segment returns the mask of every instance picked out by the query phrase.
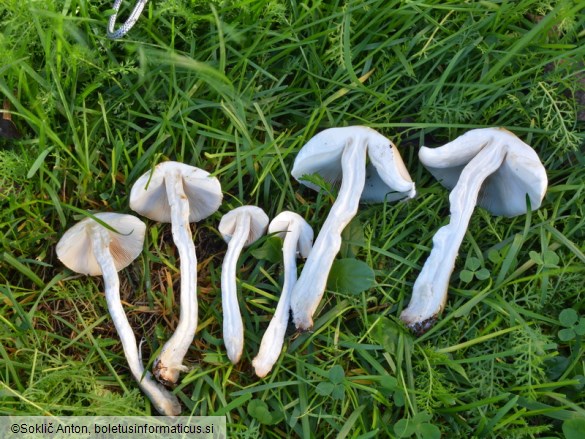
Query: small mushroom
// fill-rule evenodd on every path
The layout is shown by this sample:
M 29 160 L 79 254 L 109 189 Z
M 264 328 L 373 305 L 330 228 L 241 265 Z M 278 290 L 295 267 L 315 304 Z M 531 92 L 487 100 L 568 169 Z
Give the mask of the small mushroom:
M 174 333 L 163 347 L 158 358 L 154 361 L 153 372 L 158 381 L 172 385 L 178 381 L 179 373 L 188 370 L 182 363 L 187 351 L 193 340 L 197 327 L 198 312 L 197 293 L 197 262 L 195 248 L 189 223 L 199 221 L 214 213 L 220 206 L 222 199 L 221 187 L 219 181 L 204 170 L 178 162 L 169 161 L 158 164 L 153 170 L 141 176 L 132 187 L 130 197 L 130 208 L 140 214 L 159 222 L 171 223 L 173 239 L 177 247 L 180 261 L 181 284 L 179 321 Z
M 242 206 L 232 210 L 222 217 L 219 226 L 219 230 L 228 245 L 222 266 L 221 279 L 221 289 L 223 316 L 223 337 L 228 357 L 234 365 L 240 360 L 243 350 L 244 340 L 244 332 L 243 323 L 237 298 L 236 273 L 236 266 L 238 258 L 243 248 L 250 245 L 265 234 L 269 221 L 268 217 L 261 208 L 254 206 Z
M 407 308 L 402 311 L 400 318 L 417 333 L 423 333 L 431 327 L 444 307 L 447 296 L 449 279 L 470 219 L 476 204 L 488 210 L 493 214 L 513 217 L 527 212 L 526 196 L 530 201 L 531 210 L 540 206 L 547 187 L 547 176 L 544 167 L 533 149 L 510 132 L 502 128 L 485 128 L 472 130 L 441 147 L 433 149 L 422 147 L 419 153 L 420 161 L 443 185 L 452 190 L 449 197 L 451 214 L 449 223 L 438 230 L 433 239 L 433 248 L 414 285 L 412 297 Z
M 266 376 L 270 371 L 280 355 L 289 319 L 290 307 L 290 295 L 293 287 L 297 280 L 297 273 L 296 260 L 297 254 L 306 259 L 311 251 L 313 236 L 313 231 L 310 225 L 299 215 L 293 212 L 285 211 L 276 216 L 269 225 L 268 232 L 284 239 L 283 246 L 284 280 L 282 292 L 273 317 L 262 339 L 259 351 L 252 363 L 257 376 L 262 377 Z
M 113 213 L 98 213 L 93 216 L 103 222 L 114 230 L 108 229 L 92 218 L 86 218 L 69 229 L 62 237 L 56 247 L 57 255 L 64 265 L 75 272 L 94 276 L 102 275 L 108 309 L 121 340 L 124 352 L 132 374 L 142 390 L 152 402 L 157 411 L 164 415 L 175 416 L 180 415 L 181 407 L 177 397 L 153 379 L 152 375 L 144 369 L 133 331 L 128 321 L 121 302 L 119 288 L 120 284 L 117 272 L 129 265 L 142 251 L 146 225 L 135 216 Z
M 415 197 L 415 187 L 397 149 L 392 142 L 373 129 L 361 126 L 326 129 L 312 138 L 301 150 L 297 156 L 291 173 L 300 182 L 313 189 L 318 190 L 318 186 L 302 178 L 307 175 L 318 174 L 325 180 L 331 183 L 341 182 L 338 195 L 320 231 L 292 293 L 291 304 L 295 324 L 298 329 L 306 330 L 312 327 L 313 323 L 312 317 L 324 292 L 329 272 L 341 245 L 341 233 L 357 212 L 360 201 L 365 202 L 382 202 Z M 367 165 L 367 157 L 371 161 Z

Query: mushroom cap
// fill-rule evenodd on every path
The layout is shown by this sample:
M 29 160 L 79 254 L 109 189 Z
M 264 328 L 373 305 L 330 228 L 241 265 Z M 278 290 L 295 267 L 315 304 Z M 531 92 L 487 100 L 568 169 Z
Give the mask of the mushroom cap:
M 270 223 L 268 229 L 268 233 L 274 234 L 286 240 L 287 233 L 293 228 L 299 228 L 300 230 L 299 237 L 297 243 L 297 251 L 302 258 L 307 258 L 312 248 L 314 233 L 311 227 L 302 216 L 294 212 L 288 211 L 283 211 L 275 217 L 273 219 Z
M 511 217 L 526 213 L 526 194 L 529 198 L 532 211 L 539 208 L 546 192 L 548 182 L 546 171 L 537 154 L 533 149 L 508 130 L 501 128 L 484 128 L 469 131 L 452 141 L 438 148 L 421 147 L 419 154 L 420 161 L 442 185 L 451 190 L 455 186 L 463 169 L 481 150 L 489 144 L 501 148 L 506 148 L 506 155 L 503 162 L 498 170 L 487 178 L 482 187 L 479 195 L 477 204 L 494 214 Z
M 269 219 L 265 212 L 260 208 L 256 206 L 241 206 L 230 211 L 222 217 L 218 228 L 225 241 L 229 243 L 236 229 L 238 221 L 244 216 L 246 215 L 250 217 L 250 226 L 248 238 L 246 239 L 245 246 L 248 246 L 265 234 L 269 221 Z
M 166 161 L 155 166 L 153 170 L 145 173 L 134 183 L 130 195 L 130 208 L 138 213 L 158 222 L 171 222 L 171 216 L 165 183 L 166 177 L 172 173 L 178 173 L 183 181 L 183 188 L 188 199 L 190 208 L 189 221 L 194 222 L 199 221 L 211 215 L 219 208 L 223 197 L 220 184 L 217 178 L 213 177 L 207 172 L 199 168 L 182 163 L 171 161 Z
M 66 231 L 59 241 L 56 247 L 57 256 L 66 267 L 78 273 L 93 275 L 102 275 L 102 270 L 94 255 L 91 237 L 92 231 L 99 227 L 106 231 L 110 238 L 109 248 L 117 271 L 123 269 L 139 256 L 143 248 L 146 225 L 139 219 L 132 215 L 115 213 L 97 213 L 93 215 L 107 224 L 117 232 L 108 229 L 90 217 L 85 218 Z
M 370 162 L 367 166 L 365 186 L 360 198 L 362 202 L 374 202 L 393 201 L 407 197 L 412 198 L 415 194 L 415 186 L 406 168 L 398 150 L 391 141 L 373 129 L 363 126 L 351 126 L 327 129 L 322 131 L 310 139 L 300 150 L 295 160 L 291 174 L 303 184 L 315 190 L 320 190 L 319 186 L 302 179 L 304 175 L 318 174 L 329 183 L 339 183 L 342 178 L 341 158 L 345 148 L 355 146 L 365 141 L 367 145 L 367 151 Z

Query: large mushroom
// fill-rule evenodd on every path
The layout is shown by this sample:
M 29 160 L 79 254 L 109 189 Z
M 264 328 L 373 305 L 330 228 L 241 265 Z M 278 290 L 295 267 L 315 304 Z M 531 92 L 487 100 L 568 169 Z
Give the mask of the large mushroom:
M 134 334 L 124 311 L 120 297 L 120 284 L 117 272 L 129 265 L 142 251 L 146 225 L 135 216 L 113 213 L 98 213 L 93 216 L 107 225 L 112 229 L 107 228 L 94 219 L 89 217 L 84 219 L 69 229 L 62 237 L 56 247 L 57 255 L 64 265 L 75 272 L 94 276 L 103 275 L 106 301 L 112 320 L 121 340 L 124 352 L 132 374 L 142 390 L 152 402 L 157 411 L 164 415 L 175 416 L 180 415 L 181 407 L 177 397 L 153 379 L 152 375 L 144 369 Z
M 297 272 L 296 259 L 297 255 L 307 259 L 312 247 L 313 231 L 310 225 L 299 214 L 285 210 L 275 217 L 270 223 L 268 230 L 268 234 L 275 234 L 283 239 L 283 250 L 284 280 L 281 295 L 274 314 L 262 339 L 259 352 L 252 362 L 257 376 L 262 377 L 266 376 L 270 371 L 280 355 L 290 315 L 290 297 L 292 289 L 297 280 Z
M 540 206 L 547 187 L 547 177 L 546 172 L 536 152 L 512 133 L 502 128 L 473 129 L 441 147 L 433 148 L 422 147 L 418 155 L 422 163 L 442 185 L 452 190 L 449 197 L 451 214 L 449 223 L 438 230 L 433 239 L 433 248 L 414 285 L 412 297 L 407 308 L 402 311 L 400 318 L 417 333 L 423 333 L 431 327 L 444 307 L 447 296 L 449 279 L 470 219 L 476 204 L 496 215 L 511 217 L 527 213 L 527 196 L 532 210 Z
M 221 279 L 221 288 L 223 319 L 223 337 L 228 357 L 234 365 L 240 360 L 243 351 L 244 339 L 244 332 L 243 323 L 237 298 L 236 271 L 237 260 L 243 248 L 250 245 L 265 234 L 270 219 L 261 208 L 254 206 L 241 206 L 230 211 L 221 218 L 219 226 L 219 231 L 228 245 L 222 266 Z
M 196 332 L 198 315 L 197 290 L 197 262 L 195 248 L 189 223 L 199 221 L 214 213 L 220 206 L 222 199 L 221 187 L 219 181 L 204 170 L 178 162 L 168 161 L 156 165 L 154 169 L 141 176 L 132 187 L 130 197 L 130 208 L 140 214 L 159 222 L 171 223 L 173 239 L 177 247 L 180 261 L 181 284 L 179 321 L 174 333 L 163 347 L 153 366 L 153 373 L 158 380 L 167 384 L 173 384 L 177 382 L 180 372 L 188 370 L 182 363 Z
M 331 183 L 342 181 L 337 197 L 320 231 L 292 293 L 291 306 L 296 327 L 302 330 L 310 329 L 313 324 L 312 317 L 324 292 L 329 272 L 341 245 L 341 233 L 357 212 L 360 201 L 365 202 L 382 202 L 415 197 L 415 187 L 397 149 L 391 141 L 373 129 L 361 126 L 326 129 L 312 138 L 301 150 L 297 156 L 291 173 L 299 181 L 312 189 L 319 190 L 318 186 L 303 177 L 318 174 L 325 180 Z M 371 161 L 367 165 L 367 157 Z

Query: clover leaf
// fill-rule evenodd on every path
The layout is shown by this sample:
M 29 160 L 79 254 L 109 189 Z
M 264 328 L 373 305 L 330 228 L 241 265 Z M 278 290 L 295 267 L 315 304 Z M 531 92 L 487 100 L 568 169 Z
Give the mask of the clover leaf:
M 503 261 L 505 257 L 505 251 L 503 250 L 497 250 L 493 249 L 488 252 L 488 258 L 492 263 L 497 264 Z
M 560 340 L 566 342 L 574 339 L 578 336 L 585 336 L 585 318 L 583 317 L 579 318 L 578 314 L 573 308 L 568 308 L 561 311 L 559 315 L 559 322 L 564 328 L 559 331 L 558 334 Z
M 262 424 L 267 425 L 273 425 L 281 421 L 282 416 L 279 415 L 270 411 L 266 403 L 259 399 L 252 399 L 248 404 L 247 408 L 248 414 L 254 418 Z
M 399 388 L 398 382 L 396 378 L 389 375 L 383 375 L 380 379 L 380 385 L 382 391 L 391 393 L 395 404 L 397 407 L 401 407 L 405 405 L 404 392 Z
M 481 267 L 481 262 L 479 258 L 473 257 L 468 257 L 465 263 L 465 268 L 460 273 L 460 278 L 463 282 L 468 283 L 472 281 L 474 277 L 480 280 L 487 280 L 490 276 L 490 272 L 485 267 Z
M 581 418 L 574 418 L 565 420 L 562 426 L 562 429 L 566 439 L 582 439 L 585 435 L 585 420 Z
M 532 261 L 544 268 L 557 268 L 560 260 L 559 256 L 555 252 L 551 250 L 546 250 L 541 253 L 534 251 L 530 251 L 529 256 Z
M 411 436 L 415 433 L 418 438 L 431 439 L 439 439 L 441 435 L 439 428 L 429 422 L 433 416 L 425 412 L 419 412 L 414 417 L 407 419 L 400 419 L 394 426 L 394 431 L 399 438 L 406 438 Z
M 334 399 L 339 400 L 343 400 L 345 396 L 345 386 L 344 388 L 345 374 L 343 368 L 339 365 L 335 365 L 329 370 L 328 375 L 328 381 L 321 382 L 317 385 L 316 390 L 317 393 L 323 396 L 330 396 Z

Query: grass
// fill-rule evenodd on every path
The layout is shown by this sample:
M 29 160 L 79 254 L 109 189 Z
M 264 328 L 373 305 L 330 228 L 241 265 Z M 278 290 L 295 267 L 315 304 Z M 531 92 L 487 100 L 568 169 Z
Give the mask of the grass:
M 5 0 L 0 7 L 0 87 L 20 139 L 0 138 L 0 342 L 0 415 L 141 415 L 154 413 L 131 378 L 107 312 L 100 279 L 75 276 L 56 260 L 55 245 L 65 230 L 89 211 L 129 212 L 128 193 L 137 176 L 166 159 L 192 163 L 215 174 L 222 183 L 224 202 L 218 213 L 193 227 L 199 262 L 199 329 L 186 361 L 192 368 L 175 388 L 186 413 L 227 416 L 230 437 L 434 437 L 575 438 L 585 422 L 585 345 L 574 320 L 558 318 L 563 310 L 573 309 L 578 319 L 585 317 L 585 198 L 584 111 L 585 3 L 567 0 L 459 2 L 381 0 L 334 2 L 181 0 L 149 2 L 138 23 L 123 41 L 111 41 L 104 37 L 110 1 Z M 238 284 L 246 334 L 245 355 L 236 367 L 227 360 L 221 333 L 220 272 L 225 246 L 216 228 L 223 213 L 242 204 L 260 205 L 271 218 L 284 209 L 300 212 L 318 231 L 333 199 L 301 187 L 289 174 L 296 152 L 310 137 L 324 128 L 356 124 L 373 126 L 397 144 L 419 191 L 412 202 L 363 206 L 347 234 L 341 257 L 356 257 L 374 268 L 375 286 L 357 295 L 328 290 L 317 312 L 313 333 L 290 334 L 274 371 L 261 381 L 253 376 L 251 362 L 278 299 L 282 276 L 279 262 L 254 257 L 266 239 L 243 252 Z M 551 180 L 542 208 L 513 219 L 494 217 L 479 208 L 474 214 L 453 275 L 447 307 L 438 323 L 423 336 L 415 337 L 397 319 L 410 297 L 412 285 L 430 250 L 432 236 L 448 217 L 448 194 L 417 161 L 418 147 L 440 145 L 471 128 L 504 125 L 538 150 Z M 121 274 L 123 299 L 136 334 L 145 336 L 145 358 L 152 359 L 176 326 L 178 314 L 179 260 L 167 226 L 149 221 L 144 254 Z

